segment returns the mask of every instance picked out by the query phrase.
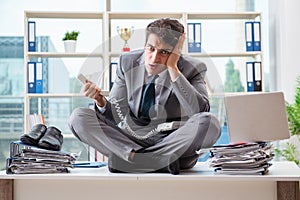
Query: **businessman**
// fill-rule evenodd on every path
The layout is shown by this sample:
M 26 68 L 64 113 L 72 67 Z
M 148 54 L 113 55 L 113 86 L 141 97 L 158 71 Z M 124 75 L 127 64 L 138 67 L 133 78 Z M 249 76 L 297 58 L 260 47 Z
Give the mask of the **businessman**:
M 167 172 L 173 174 L 179 174 L 181 169 L 192 168 L 196 163 L 199 156 L 196 152 L 202 148 L 209 148 L 216 142 L 220 135 L 220 125 L 215 116 L 209 113 L 210 105 L 205 81 L 206 65 L 198 59 L 182 55 L 181 53 L 185 38 L 184 26 L 175 19 L 164 18 L 156 20 L 149 24 L 146 29 L 146 41 L 142 50 L 135 50 L 120 56 L 113 86 L 108 97 L 101 96 L 101 88 L 87 80 L 83 87 L 84 95 L 95 100 L 94 109 L 84 108 L 75 109 L 69 119 L 69 127 L 78 139 L 94 148 L 108 157 L 108 167 L 110 172 Z M 176 122 L 178 126 L 172 127 L 171 122 Z M 164 123 L 168 125 L 161 128 Z

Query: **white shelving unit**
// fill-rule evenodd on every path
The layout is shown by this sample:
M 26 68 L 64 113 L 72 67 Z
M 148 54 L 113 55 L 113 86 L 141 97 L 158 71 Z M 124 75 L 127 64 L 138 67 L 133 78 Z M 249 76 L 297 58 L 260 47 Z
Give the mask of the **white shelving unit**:
M 27 123 L 28 119 L 28 115 L 30 114 L 30 98 L 56 98 L 79 97 L 83 97 L 83 94 L 69 93 L 60 94 L 46 93 L 38 94 L 28 93 L 27 82 L 28 82 L 27 75 L 28 71 L 27 67 L 27 63 L 30 59 L 35 58 L 78 58 L 95 57 L 104 58 L 103 53 L 79 52 L 74 53 L 56 52 L 28 52 L 28 29 L 27 25 L 29 20 L 42 19 L 40 18 L 57 20 L 62 19 L 95 19 L 104 22 L 104 13 L 102 12 L 49 12 L 29 11 L 25 11 L 24 14 L 24 89 L 25 93 L 24 98 L 24 131 L 28 130 L 29 128 Z M 104 23 L 102 23 L 102 31 L 105 28 Z M 104 41 L 104 37 L 102 37 L 102 41 Z
M 129 13 L 109 12 L 105 15 L 107 15 L 108 24 L 106 26 L 107 30 L 108 30 L 106 35 L 110 35 L 112 34 L 108 31 L 112 29 L 111 24 L 111 20 L 134 20 L 138 19 L 142 20 L 164 18 L 174 18 L 180 20 L 184 25 L 187 31 L 187 22 L 190 20 L 248 20 L 253 20 L 258 19 L 262 24 L 262 18 L 261 13 L 257 12 L 253 12 L 231 13 Z M 231 52 L 211 53 L 207 52 L 206 54 L 200 53 L 188 53 L 191 55 L 197 57 L 209 56 L 214 57 L 231 57 L 229 56 L 238 57 L 253 57 L 262 56 L 262 51 L 256 52 L 255 51 L 251 52 L 245 52 Z M 110 50 L 108 55 L 115 56 L 120 55 L 121 52 L 115 52 Z
M 27 85 L 27 62 L 33 58 L 77 58 L 94 57 L 103 59 L 103 65 L 108 67 L 113 57 L 118 57 L 122 52 L 121 51 L 112 50 L 111 42 L 112 34 L 112 20 L 119 20 L 131 21 L 138 20 L 148 20 L 162 18 L 175 18 L 182 22 L 187 30 L 187 23 L 192 20 L 257 20 L 261 22 L 261 28 L 263 24 L 261 13 L 257 12 L 226 13 L 175 13 L 171 12 L 165 13 L 159 13 L 147 12 L 143 13 L 115 12 L 108 11 L 102 12 L 47 12 L 25 11 L 24 16 L 24 87 L 25 92 L 24 99 L 24 121 L 26 122 L 30 109 L 30 99 L 39 97 L 42 98 L 51 98 L 81 96 L 81 94 L 28 94 Z M 97 19 L 102 20 L 102 36 L 103 48 L 102 53 L 79 52 L 77 53 L 49 52 L 28 52 L 27 29 L 27 24 L 30 19 L 36 19 L 39 18 L 64 19 Z M 213 58 L 222 57 L 250 57 L 257 61 L 261 61 L 263 67 L 263 51 L 255 52 L 248 52 L 244 51 L 242 52 L 220 52 L 188 53 L 192 56 L 197 57 L 215 57 Z M 187 41 L 183 51 L 183 53 L 187 53 Z M 261 36 L 261 49 L 263 49 L 263 39 Z M 24 130 L 28 130 L 27 123 L 25 123 Z M 120 43 L 120 50 L 123 44 L 124 43 Z

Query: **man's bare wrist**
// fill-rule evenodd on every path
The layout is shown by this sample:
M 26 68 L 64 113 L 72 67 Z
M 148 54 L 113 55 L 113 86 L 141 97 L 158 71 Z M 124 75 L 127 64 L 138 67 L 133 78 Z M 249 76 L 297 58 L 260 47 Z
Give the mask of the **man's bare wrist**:
M 100 95 L 99 96 L 97 99 L 95 99 L 96 104 L 100 107 L 104 107 L 106 104 L 106 98 L 104 96 Z

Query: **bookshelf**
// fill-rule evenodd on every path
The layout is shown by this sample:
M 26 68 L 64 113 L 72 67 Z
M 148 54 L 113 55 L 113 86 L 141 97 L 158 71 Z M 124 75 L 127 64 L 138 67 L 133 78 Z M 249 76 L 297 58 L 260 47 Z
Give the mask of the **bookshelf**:
M 28 68 L 27 63 L 33 59 L 49 58 L 58 59 L 56 58 L 80 59 L 89 58 L 87 57 L 103 59 L 104 56 L 102 48 L 94 52 L 86 51 L 84 52 L 66 53 L 62 51 L 52 51 L 44 52 L 39 49 L 33 52 L 28 50 L 28 21 L 38 21 L 36 26 L 39 26 L 41 22 L 37 20 L 47 20 L 55 22 L 59 22 L 61 20 L 85 20 L 88 22 L 89 20 L 98 21 L 100 26 L 101 26 L 101 30 L 104 30 L 104 12 L 51 12 L 29 11 L 25 11 L 24 14 L 24 92 L 25 90 L 24 99 L 24 131 L 28 131 L 29 129 L 27 121 L 28 121 L 28 116 L 30 113 L 30 100 L 33 98 L 38 98 L 39 105 L 40 103 L 40 99 L 45 98 L 77 98 L 84 97 L 83 94 L 77 93 L 28 93 L 28 78 L 27 76 L 28 72 Z M 39 36 L 41 34 L 36 30 L 36 36 Z M 104 42 L 104 37 L 102 36 L 100 43 Z M 37 108 L 40 109 L 40 104 Z
M 258 12 L 245 12 L 223 13 L 207 13 L 167 12 L 163 13 L 153 12 L 115 12 L 111 11 L 97 12 L 58 12 L 26 11 L 24 13 L 24 89 L 25 93 L 24 98 L 24 122 L 27 122 L 27 116 L 30 111 L 30 98 L 53 98 L 76 97 L 84 96 L 81 94 L 66 93 L 60 94 L 47 93 L 37 94 L 28 93 L 27 85 L 28 81 L 27 75 L 28 71 L 27 66 L 27 62 L 35 58 L 67 58 L 72 59 L 92 57 L 102 59 L 102 65 L 107 66 L 117 57 L 122 53 L 121 49 L 124 43 L 124 41 L 116 34 L 116 24 L 122 25 L 130 22 L 134 27 L 136 22 L 143 22 L 144 29 L 149 22 L 159 18 L 166 18 L 166 17 L 178 19 L 185 26 L 185 30 L 187 30 L 187 23 L 195 21 L 209 21 L 222 20 L 228 21 L 233 20 L 241 22 L 240 32 L 241 30 L 243 37 L 245 29 L 243 23 L 247 20 L 255 20 L 260 21 L 261 27 L 263 26 L 262 15 Z M 92 19 L 101 21 L 101 44 L 95 44 L 95 46 L 101 46 L 100 52 L 78 52 L 74 53 L 54 52 L 42 52 L 38 51 L 34 52 L 28 52 L 28 30 L 27 25 L 29 20 L 34 20 L 37 19 L 49 19 L 58 20 L 62 19 L 66 20 L 79 19 Z M 237 57 L 240 58 L 248 58 L 254 61 L 260 61 L 262 64 L 262 73 L 263 71 L 263 38 L 261 33 L 261 51 L 257 51 L 247 52 L 245 49 L 245 41 L 242 45 L 244 46 L 237 51 L 215 51 L 211 52 L 209 51 L 197 53 L 189 53 L 187 50 L 187 42 L 186 42 L 182 52 L 184 53 L 200 59 L 223 58 Z M 107 69 L 103 75 L 103 82 L 104 88 L 109 88 L 109 72 Z M 138 34 L 134 35 L 135 32 L 129 42 L 137 39 L 141 48 L 144 43 L 143 38 L 138 38 Z M 208 88 L 210 88 L 210 77 L 207 78 Z M 24 131 L 28 130 L 27 123 L 24 123 Z M 132 49 L 136 48 L 135 44 L 132 45 Z M 105 94 L 108 94 L 108 89 L 106 89 Z M 36 33 L 38 37 L 40 33 Z M 214 93 L 213 89 L 211 92 Z

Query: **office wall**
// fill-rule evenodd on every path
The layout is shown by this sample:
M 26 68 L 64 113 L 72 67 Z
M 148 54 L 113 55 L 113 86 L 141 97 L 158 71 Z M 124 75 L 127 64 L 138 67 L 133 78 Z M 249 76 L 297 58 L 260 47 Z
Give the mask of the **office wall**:
M 300 76 L 300 21 L 299 23 L 300 14 L 299 10 L 300 6 L 300 0 L 272 0 L 269 5 L 270 7 L 270 39 L 275 42 L 270 42 L 270 65 L 273 70 L 272 75 L 275 80 L 272 86 L 272 90 L 281 90 L 285 92 L 285 96 L 288 102 L 294 102 L 295 82 L 296 76 Z

